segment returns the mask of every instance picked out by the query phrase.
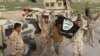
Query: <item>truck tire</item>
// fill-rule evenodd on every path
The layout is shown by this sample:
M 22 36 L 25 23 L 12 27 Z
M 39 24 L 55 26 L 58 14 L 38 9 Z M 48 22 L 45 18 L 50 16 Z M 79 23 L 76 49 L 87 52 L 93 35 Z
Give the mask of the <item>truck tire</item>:
M 30 56 L 31 52 L 31 45 L 29 43 L 25 43 L 25 45 L 24 56 Z
M 25 47 L 25 49 L 24 56 L 30 56 L 32 54 L 30 53 L 36 50 L 36 44 L 33 40 L 29 39 L 24 39 Z
M 3 45 L 2 49 L 3 49 L 7 48 L 7 44 L 5 43 L 3 43 Z

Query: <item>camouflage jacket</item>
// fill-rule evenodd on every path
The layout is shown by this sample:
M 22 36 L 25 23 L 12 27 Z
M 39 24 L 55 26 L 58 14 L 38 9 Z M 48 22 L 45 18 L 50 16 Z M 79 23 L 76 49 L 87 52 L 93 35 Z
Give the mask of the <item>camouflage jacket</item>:
M 14 54 L 16 54 L 17 50 L 23 50 L 24 48 L 24 43 L 22 38 L 20 34 L 19 34 L 15 31 L 10 35 L 9 39 L 9 43 L 11 48 L 11 52 Z

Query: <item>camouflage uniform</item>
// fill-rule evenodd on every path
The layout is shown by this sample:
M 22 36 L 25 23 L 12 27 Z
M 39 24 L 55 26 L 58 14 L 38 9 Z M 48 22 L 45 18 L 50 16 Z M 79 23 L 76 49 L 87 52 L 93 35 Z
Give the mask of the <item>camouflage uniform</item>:
M 87 41 L 89 41 L 89 44 L 93 46 L 94 42 L 94 28 L 93 23 L 94 25 L 94 20 L 92 19 L 87 19 L 89 20 L 88 23 L 88 37 Z M 90 21 L 90 22 L 89 23 L 89 21 Z
M 88 37 L 87 41 L 89 41 L 89 44 L 92 46 L 94 46 L 94 25 L 93 25 L 96 20 L 98 19 L 99 15 L 99 14 L 98 12 L 96 16 L 96 14 L 92 14 L 91 11 L 90 7 L 92 6 L 88 3 L 86 4 L 85 13 L 85 18 L 87 19 L 88 23 Z
M 11 55 L 14 56 L 23 56 L 24 50 L 24 43 L 22 38 L 20 34 L 19 34 L 15 31 L 14 31 L 9 38 L 10 45 L 11 49 Z
M 83 27 L 80 27 L 78 31 L 76 33 L 73 38 L 73 56 L 82 56 L 83 54 L 83 40 L 84 30 L 88 30 L 87 29 L 85 26 L 81 26 Z
M 50 24 L 48 23 L 44 23 L 44 21 L 42 21 L 42 22 L 41 26 L 42 24 L 41 28 L 42 32 L 41 30 L 40 41 L 40 45 L 41 51 L 40 49 L 41 55 L 42 56 L 48 56 L 46 55 L 50 56 L 49 55 L 48 53 L 50 52 L 50 45 L 51 47 L 50 43 L 51 45 L 50 32 Z

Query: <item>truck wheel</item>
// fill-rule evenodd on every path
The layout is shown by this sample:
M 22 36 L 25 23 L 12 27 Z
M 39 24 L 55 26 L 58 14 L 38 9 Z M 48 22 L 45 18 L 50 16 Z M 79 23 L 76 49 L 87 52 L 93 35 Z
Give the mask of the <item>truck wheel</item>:
M 3 43 L 3 45 L 2 49 L 3 49 L 7 48 L 7 44 L 5 43 Z
M 31 50 L 31 45 L 27 43 L 25 43 L 25 45 L 24 56 L 30 56 Z

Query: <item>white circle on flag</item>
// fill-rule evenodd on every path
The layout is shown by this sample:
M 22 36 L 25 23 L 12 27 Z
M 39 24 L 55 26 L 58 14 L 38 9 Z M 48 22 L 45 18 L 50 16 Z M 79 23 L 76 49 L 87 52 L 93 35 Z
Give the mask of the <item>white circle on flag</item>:
M 70 30 L 73 26 L 74 25 L 72 21 L 64 19 L 63 24 L 63 30 Z

